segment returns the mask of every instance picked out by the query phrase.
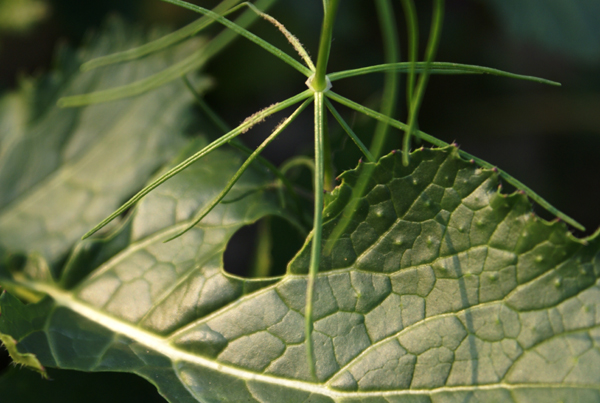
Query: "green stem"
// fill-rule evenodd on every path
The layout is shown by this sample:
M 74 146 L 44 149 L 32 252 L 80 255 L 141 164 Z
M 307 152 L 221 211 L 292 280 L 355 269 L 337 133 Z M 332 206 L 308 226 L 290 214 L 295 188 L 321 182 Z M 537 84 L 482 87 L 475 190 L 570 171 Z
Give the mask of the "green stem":
M 394 63 L 398 62 L 399 54 L 398 50 L 399 46 L 397 38 L 398 36 L 393 8 L 390 0 L 377 0 L 375 3 L 382 32 L 382 36 L 384 47 L 384 55 L 386 63 Z M 381 104 L 381 113 L 391 117 L 396 107 L 397 94 L 398 88 L 398 78 L 396 73 L 392 71 L 388 71 L 385 77 L 384 86 Z M 384 122 L 378 122 L 371 145 L 370 150 L 375 159 L 379 158 L 385 143 L 388 131 L 388 124 Z
M 314 207 L 313 232 L 309 270 L 309 275 L 307 286 L 305 316 L 305 330 L 307 359 L 310 372 L 314 380 L 317 380 L 312 340 L 314 288 L 317 274 L 319 269 L 321 253 L 322 225 L 322 215 L 324 199 L 323 197 L 324 175 L 324 157 L 323 152 L 324 130 L 324 97 L 322 92 L 317 92 L 314 94 L 315 144 L 315 159 L 314 192 L 315 198 Z
M 434 8 L 430 34 L 426 54 L 426 63 L 424 72 L 420 75 L 415 95 L 411 101 L 409 109 L 410 113 L 408 127 L 404 137 L 402 153 L 402 159 L 404 166 L 408 165 L 409 161 L 410 138 L 416 127 L 417 121 L 417 117 L 424 94 L 429 78 L 429 67 L 435 57 L 440 39 L 444 13 L 445 0 L 434 0 Z
M 418 24 L 416 16 L 415 4 L 413 0 L 401 0 L 402 6 L 404 10 L 405 17 L 407 28 L 409 45 L 408 48 L 408 57 L 410 64 L 410 70 L 407 79 L 407 104 L 409 108 L 409 115 L 410 113 L 410 108 L 413 100 L 415 80 L 415 64 L 417 59 L 419 35 L 418 30 Z
M 269 216 L 258 222 L 257 244 L 252 265 L 251 274 L 251 278 L 264 278 L 270 275 L 272 267 L 272 252 L 273 240 L 271 228 L 271 220 Z
M 319 50 L 315 74 L 311 84 L 313 89 L 318 92 L 324 91 L 327 87 L 326 71 L 331 47 L 333 26 L 334 26 L 336 12 L 339 4 L 339 0 L 329 0 L 325 12 L 319 46 Z
M 323 142 L 324 164 L 324 190 L 329 192 L 333 190 L 335 186 L 335 175 L 331 151 L 329 132 L 328 121 L 326 113 L 323 113 Z
M 215 126 L 225 134 L 231 131 L 231 129 L 227 123 L 208 105 L 204 99 L 195 89 L 192 85 L 187 76 L 183 76 L 183 81 L 194 97 L 197 103 L 202 110 L 208 117 Z M 279 169 L 268 160 L 259 155 L 256 160 L 270 171 L 280 180 L 291 196 L 294 202 L 296 211 L 300 217 L 302 211 L 300 199 L 294 187 L 283 171 Z M 228 144 L 249 156 L 251 155 L 253 151 L 242 143 L 239 139 L 233 139 Z
M 233 31 L 255 43 L 267 51 L 271 53 L 299 71 L 309 77 L 312 73 L 312 71 L 294 59 L 286 53 L 274 46 L 231 21 L 205 8 L 180 0 L 162 0 L 162 1 L 176 5 L 207 16 L 229 28 Z

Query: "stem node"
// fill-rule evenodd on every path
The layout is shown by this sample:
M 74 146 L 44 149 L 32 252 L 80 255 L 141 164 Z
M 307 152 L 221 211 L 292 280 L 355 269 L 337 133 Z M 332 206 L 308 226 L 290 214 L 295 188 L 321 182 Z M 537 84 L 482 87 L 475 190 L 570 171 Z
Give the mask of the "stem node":
M 325 76 L 325 85 L 322 89 L 317 87 L 314 78 L 315 80 L 315 74 L 313 74 L 306 80 L 305 84 L 314 92 L 320 92 L 325 93 L 331 89 L 332 85 L 330 80 L 328 76 Z

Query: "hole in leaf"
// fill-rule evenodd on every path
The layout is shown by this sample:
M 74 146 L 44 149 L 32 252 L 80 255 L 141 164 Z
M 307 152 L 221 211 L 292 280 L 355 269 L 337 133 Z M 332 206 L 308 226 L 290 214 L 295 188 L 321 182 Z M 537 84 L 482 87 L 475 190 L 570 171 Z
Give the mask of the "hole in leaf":
M 298 230 L 286 220 L 275 216 L 270 216 L 262 219 L 253 224 L 240 228 L 229 241 L 223 257 L 225 271 L 234 275 L 247 278 L 274 277 L 285 274 L 288 263 L 302 246 L 304 241 Z
M 4 345 L 0 342 L 0 375 L 1 375 L 7 370 L 9 366 L 12 361 Z

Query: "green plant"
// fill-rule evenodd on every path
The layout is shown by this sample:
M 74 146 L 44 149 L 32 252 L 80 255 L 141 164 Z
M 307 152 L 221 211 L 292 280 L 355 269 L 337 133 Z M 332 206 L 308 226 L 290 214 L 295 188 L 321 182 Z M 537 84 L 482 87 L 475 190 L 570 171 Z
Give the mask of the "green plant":
M 19 213 L 26 218 L 36 197 L 3 214 L 0 224 L 7 253 L 2 268 L 2 285 L 11 292 L 2 295 L 0 334 L 15 361 L 45 371 L 40 363 L 83 370 L 112 370 L 134 372 L 152 381 L 168 401 L 446 401 L 471 399 L 478 401 L 542 400 L 552 392 L 583 401 L 597 401 L 599 381 L 590 369 L 598 365 L 597 299 L 595 283 L 599 274 L 597 237 L 577 241 L 560 222 L 548 223 L 531 215 L 526 195 L 572 226 L 582 227 L 508 174 L 475 157 L 417 129 L 417 115 L 430 74 L 493 74 L 554 84 L 549 81 L 476 66 L 434 62 L 442 21 L 444 1 L 436 0 L 425 62 L 417 62 L 418 39 L 413 1 L 402 1 L 409 29 L 409 62 L 398 63 L 396 30 L 390 1 L 376 1 L 386 47 L 386 64 L 326 74 L 338 0 L 323 1 L 324 19 L 316 66 L 297 39 L 272 17 L 258 10 L 273 3 L 268 0 L 250 4 L 224 0 L 215 12 L 177 0 L 167 1 L 206 15 L 195 23 L 135 49 L 92 60 L 81 66 L 93 74 L 75 79 L 71 93 L 106 78 L 93 68 L 136 59 L 173 45 L 215 21 L 263 47 L 306 76 L 309 89 L 262 110 L 209 144 L 202 139 L 187 144 L 173 165 L 84 236 L 90 236 L 139 202 L 139 206 L 106 236 L 77 244 L 64 265 L 59 260 L 74 244 L 73 234 L 36 248 L 20 246 L 31 241 L 31 228 L 18 237 Z M 228 240 L 238 228 L 268 215 L 279 215 L 303 230 L 303 204 L 286 174 L 259 157 L 259 153 L 297 118 L 310 102 L 314 102 L 314 203 L 312 232 L 282 278 L 241 279 L 222 272 L 221 257 Z M 118 100 L 155 89 L 197 69 L 236 37 L 226 30 L 181 61 L 123 87 L 60 98 L 60 106 L 79 106 Z M 328 110 L 369 161 L 341 175 L 342 184 L 335 188 L 327 134 Z M 385 71 L 386 87 L 380 112 L 355 103 L 329 88 L 338 79 Z M 243 28 L 259 15 L 278 27 L 300 55 L 306 66 Z M 234 139 L 272 114 L 301 103 L 254 152 Z M 368 149 L 335 108 L 331 100 L 380 121 L 372 145 Z M 407 73 L 408 124 L 389 118 L 395 107 L 399 72 Z M 403 153 L 380 157 L 389 126 L 405 131 Z M 219 126 L 225 126 L 203 101 L 200 93 L 209 83 L 195 77 L 182 101 L 188 103 L 192 95 Z M 92 217 L 82 213 L 78 224 L 90 224 L 136 186 L 124 186 Z M 411 136 L 441 148 L 409 153 Z M 507 196 L 496 191 L 500 177 L 523 192 Z M 158 163 L 151 154 L 135 167 L 141 170 L 134 183 Z M 546 369 L 540 359 L 550 351 L 561 351 L 561 356 Z M 236 24 L 220 15 L 248 6 Z M 229 143 L 248 155 L 243 163 L 239 154 L 216 149 Z M 22 261 L 9 253 L 39 250 Z M 182 83 L 159 90 L 186 91 Z M 87 108 L 59 112 L 86 115 Z M 10 293 L 32 303 L 25 306 Z M 92 113 L 107 113 L 108 105 Z

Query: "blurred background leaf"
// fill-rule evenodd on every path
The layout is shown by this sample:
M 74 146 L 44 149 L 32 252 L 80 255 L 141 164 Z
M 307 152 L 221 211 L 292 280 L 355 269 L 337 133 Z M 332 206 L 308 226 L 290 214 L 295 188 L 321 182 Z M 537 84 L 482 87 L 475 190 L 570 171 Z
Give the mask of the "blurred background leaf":
M 49 8 L 46 2 L 39 0 L 0 0 L 0 31 L 6 31 L 23 32 L 29 29 L 35 24 L 48 16 Z

